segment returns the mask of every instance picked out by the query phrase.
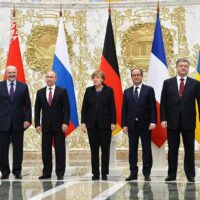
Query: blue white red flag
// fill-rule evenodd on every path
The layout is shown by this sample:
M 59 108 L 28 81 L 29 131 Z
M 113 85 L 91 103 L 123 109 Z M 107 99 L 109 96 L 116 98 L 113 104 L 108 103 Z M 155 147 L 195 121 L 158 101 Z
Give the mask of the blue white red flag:
M 67 90 L 69 100 L 70 108 L 70 119 L 68 131 L 67 130 L 66 136 L 70 134 L 79 124 L 77 111 L 76 100 L 74 89 L 74 85 L 73 80 L 71 68 L 69 58 L 68 50 L 67 46 L 65 33 L 64 26 L 62 19 L 60 17 L 60 21 L 56 46 L 52 70 L 57 73 L 57 78 L 56 85 L 57 85 Z
M 164 80 L 168 78 L 169 78 L 169 76 L 165 52 L 161 26 L 160 23 L 159 14 L 158 12 L 157 17 L 155 29 L 153 42 L 152 47 L 150 60 L 148 72 L 148 85 L 152 86 L 154 89 L 156 98 L 157 114 L 157 127 L 152 132 L 152 140 L 155 145 L 159 147 L 161 147 L 165 142 L 167 137 L 166 130 L 161 127 L 160 122 L 160 100 L 161 92 Z

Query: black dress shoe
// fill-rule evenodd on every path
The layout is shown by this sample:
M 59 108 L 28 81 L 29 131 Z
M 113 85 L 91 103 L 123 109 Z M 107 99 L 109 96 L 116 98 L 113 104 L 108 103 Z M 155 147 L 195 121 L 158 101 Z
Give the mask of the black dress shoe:
M 125 179 L 126 181 L 137 180 L 137 175 L 131 174 L 130 175 L 130 176 Z
M 102 175 L 102 180 L 107 181 L 107 175 Z
M 172 177 L 168 176 L 165 180 L 167 182 L 171 181 L 175 181 L 176 179 L 176 177 Z
M 146 181 L 151 181 L 151 180 L 150 176 L 145 176 L 144 179 Z
M 39 177 L 40 180 L 45 179 L 50 179 L 51 177 L 51 175 L 43 175 Z
M 195 182 L 195 179 L 193 177 L 189 177 L 187 178 L 188 182 Z
M 92 178 L 92 180 L 99 180 L 99 175 L 93 175 Z
M 59 176 L 58 175 L 57 180 L 63 180 L 64 179 L 63 176 Z
M 4 180 L 9 178 L 9 175 L 2 175 L 1 178 L 1 180 Z
M 22 175 L 21 174 L 17 174 L 13 176 L 15 176 L 15 179 L 22 179 Z

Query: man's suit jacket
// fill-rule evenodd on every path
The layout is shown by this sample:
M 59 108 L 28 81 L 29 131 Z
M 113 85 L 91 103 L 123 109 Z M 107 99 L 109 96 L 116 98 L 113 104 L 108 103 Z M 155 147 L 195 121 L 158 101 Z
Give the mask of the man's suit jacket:
M 68 97 L 66 90 L 65 90 L 60 87 L 56 86 L 52 101 L 51 106 L 49 106 L 46 96 L 46 87 L 42 88 L 43 89 L 38 90 L 35 103 L 35 127 L 42 125 L 42 132 L 56 131 L 61 131 L 62 125 L 63 124 L 69 124 L 70 113 L 70 109 Z M 41 122 L 41 118 L 40 113 L 42 110 L 42 124 Z
M 81 114 L 81 123 L 85 123 L 87 128 L 95 128 L 96 119 L 98 124 L 99 128 L 110 128 L 112 124 L 116 124 L 116 114 L 114 96 L 112 88 L 109 87 L 105 85 L 103 88 L 101 93 L 98 98 L 98 112 L 96 109 L 96 102 L 97 104 L 96 97 L 96 93 L 95 86 L 88 87 L 86 90 L 84 97 Z
M 136 100 L 134 96 L 133 87 L 127 88 L 124 92 L 123 104 L 122 109 L 122 127 L 127 127 L 130 129 L 134 129 L 136 120 L 137 117 L 138 119 L 138 123 L 141 129 L 146 130 L 150 129 L 149 128 L 150 123 L 152 123 L 156 124 L 157 122 L 156 104 L 155 95 L 153 88 L 149 86 L 142 84 L 142 85 L 139 96 L 138 103 Z
M 185 129 L 195 129 L 196 120 L 196 116 L 195 99 L 197 99 L 198 103 L 199 106 L 200 104 L 200 83 L 192 78 L 188 77 L 185 84 L 183 96 L 180 99 L 178 91 L 177 79 L 178 78 L 174 77 L 164 81 L 161 96 L 160 112 L 161 116 L 161 121 L 167 121 L 167 125 L 169 129 L 177 129 L 179 125 L 181 119 L 182 123 L 182 127 Z
M 12 124 L 12 129 L 18 131 L 23 131 L 24 129 L 24 121 L 27 121 L 31 123 L 32 118 L 31 109 L 31 105 L 29 93 L 27 85 L 18 81 L 16 81 L 16 85 L 13 102 L 11 101 L 8 90 L 6 80 L 1 82 L 0 83 L 0 131 L 8 131 Z

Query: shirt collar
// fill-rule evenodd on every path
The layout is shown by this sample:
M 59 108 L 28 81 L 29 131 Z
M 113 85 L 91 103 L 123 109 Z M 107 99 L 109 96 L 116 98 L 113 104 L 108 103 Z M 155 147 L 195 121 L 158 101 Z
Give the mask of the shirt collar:
M 7 80 L 7 85 L 10 86 L 11 84 L 12 83 L 13 83 L 14 86 L 16 86 L 16 80 L 12 82 L 11 81 L 10 82 L 7 78 L 6 82 Z
M 52 90 L 55 90 L 55 84 L 51 86 L 51 87 L 47 85 L 47 89 L 52 88 Z
M 177 79 L 179 82 L 181 78 L 183 78 L 184 80 L 185 82 L 187 78 L 187 76 L 183 77 L 181 77 L 178 75 L 177 74 Z
M 140 84 L 138 86 L 134 85 L 133 84 L 134 90 L 137 86 L 139 90 L 140 88 L 141 90 L 142 85 L 142 83 Z

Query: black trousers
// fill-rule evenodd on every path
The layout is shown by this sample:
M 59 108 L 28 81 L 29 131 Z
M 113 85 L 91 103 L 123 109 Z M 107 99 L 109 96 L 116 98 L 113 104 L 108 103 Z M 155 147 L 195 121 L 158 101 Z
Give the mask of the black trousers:
M 88 133 L 89 141 L 91 152 L 91 158 L 92 170 L 92 174 L 97 175 L 97 177 L 100 173 L 99 168 L 99 149 L 101 146 L 101 173 L 102 175 L 106 175 L 109 174 L 109 161 L 111 137 L 111 129 L 101 129 L 96 127 L 96 128 L 91 129 L 89 128 L 87 129 Z
M 21 174 L 22 167 L 23 153 L 23 144 L 24 132 L 22 131 L 16 131 L 12 129 L 12 126 L 9 131 L 0 131 L 0 165 L 1 173 L 4 175 L 8 175 L 10 174 L 9 155 L 9 148 L 10 142 L 12 143 L 13 147 L 13 161 L 12 172 L 14 175 L 18 175 Z
M 42 159 L 44 167 L 43 168 L 43 175 L 45 175 L 50 176 L 52 172 L 53 167 L 52 160 L 52 141 L 54 141 L 55 154 L 56 168 L 55 168 L 57 177 L 58 176 L 64 176 L 66 164 L 66 154 L 65 139 L 65 135 L 62 131 L 58 132 L 53 132 L 46 132 L 42 133 Z
M 195 173 L 194 154 L 194 136 L 195 138 L 194 130 L 187 130 L 181 129 L 175 130 L 169 129 L 167 130 L 168 150 L 168 176 L 175 177 L 177 176 L 178 155 L 178 154 L 180 143 L 180 133 L 182 136 L 185 154 L 184 161 L 184 168 L 186 176 L 186 177 L 193 178 L 195 177 Z
M 151 172 L 152 164 L 152 159 L 151 140 L 151 131 L 147 130 L 147 131 L 141 129 L 137 122 L 136 121 L 134 129 L 132 131 L 130 128 L 128 129 L 129 143 L 129 158 L 130 170 L 133 175 L 137 176 L 138 172 L 138 168 L 137 164 L 138 160 L 138 149 L 139 137 L 141 138 L 142 150 L 142 155 L 143 167 L 142 171 L 144 176 L 149 176 Z
M 23 140 L 24 132 L 22 131 L 16 131 L 11 128 L 10 129 L 9 131 L 0 131 L 0 168 L 2 175 L 8 175 L 10 174 L 9 157 L 9 148 L 10 142 L 12 143 L 13 147 L 13 161 L 12 172 L 14 175 L 18 175 L 21 174 L 22 167 L 23 153 Z

